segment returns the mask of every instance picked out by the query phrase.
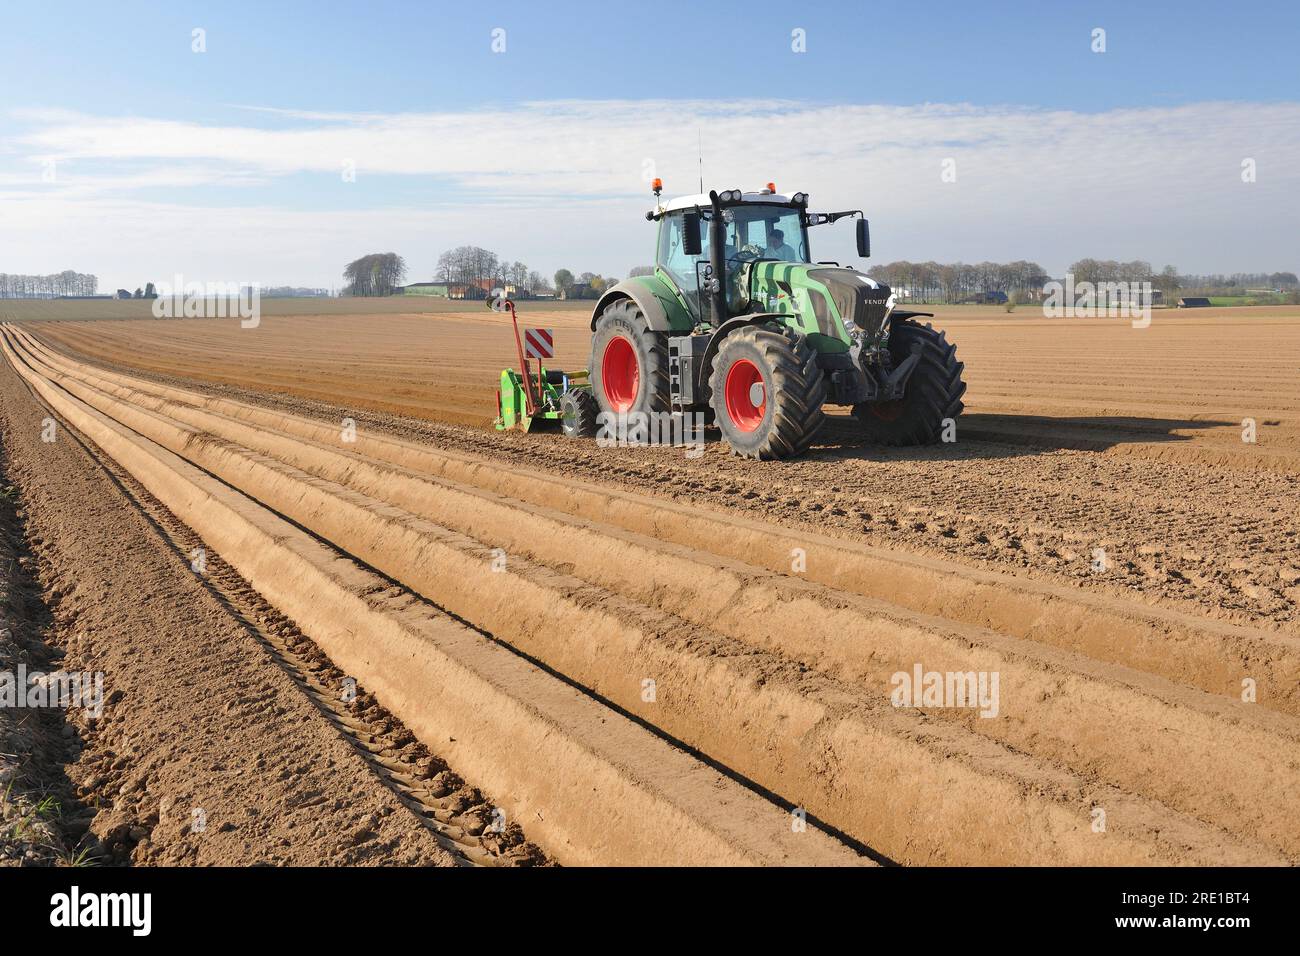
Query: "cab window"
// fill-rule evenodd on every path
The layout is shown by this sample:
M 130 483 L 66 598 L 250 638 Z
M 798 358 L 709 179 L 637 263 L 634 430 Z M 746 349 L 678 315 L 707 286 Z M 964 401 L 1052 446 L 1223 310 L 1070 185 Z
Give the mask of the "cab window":
M 696 281 L 696 261 L 707 260 L 709 246 L 707 224 L 700 218 L 701 244 L 701 252 L 699 256 L 688 256 L 684 250 L 683 236 L 685 224 L 685 216 L 679 213 L 667 216 L 663 219 L 660 232 L 659 265 L 663 268 L 682 284 L 694 285 Z

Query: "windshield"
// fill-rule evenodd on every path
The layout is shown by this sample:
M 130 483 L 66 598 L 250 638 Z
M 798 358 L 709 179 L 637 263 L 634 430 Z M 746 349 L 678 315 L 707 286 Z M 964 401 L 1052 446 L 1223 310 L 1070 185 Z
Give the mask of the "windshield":
M 725 255 L 729 270 L 746 261 L 760 258 L 791 262 L 810 262 L 807 237 L 803 223 L 801 209 L 763 203 L 746 203 L 724 209 L 726 246 Z
M 745 262 L 760 259 L 807 263 L 811 260 L 801 209 L 772 204 L 746 203 L 723 209 L 725 242 L 724 257 L 728 271 L 733 271 Z M 693 285 L 697 262 L 708 260 L 710 237 L 706 217 L 699 219 L 701 250 L 699 257 L 686 256 L 683 246 L 684 217 L 679 213 L 667 216 L 661 226 L 657 262 L 681 285 Z

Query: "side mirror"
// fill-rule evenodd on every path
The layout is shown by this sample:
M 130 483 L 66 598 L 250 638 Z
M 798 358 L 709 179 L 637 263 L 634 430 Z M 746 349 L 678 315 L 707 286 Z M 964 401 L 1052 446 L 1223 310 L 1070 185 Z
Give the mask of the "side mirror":
M 860 218 L 856 220 L 856 231 L 857 253 L 859 257 L 866 258 L 870 258 L 870 242 L 869 223 L 866 218 Z
M 686 213 L 683 218 L 683 250 L 686 256 L 697 257 L 702 254 L 701 229 L 701 216 L 697 213 Z

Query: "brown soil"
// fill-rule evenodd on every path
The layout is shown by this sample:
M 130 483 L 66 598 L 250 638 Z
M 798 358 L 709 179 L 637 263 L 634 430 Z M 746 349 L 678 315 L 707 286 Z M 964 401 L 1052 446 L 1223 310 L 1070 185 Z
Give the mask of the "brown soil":
M 966 306 L 939 315 L 966 364 L 970 388 L 956 443 L 927 449 L 887 450 L 862 443 L 850 421 L 834 415 L 814 453 L 796 462 L 758 464 L 734 460 L 719 446 L 694 462 L 666 450 L 575 448 L 552 436 L 499 435 L 426 426 L 409 419 L 486 425 L 492 416 L 497 372 L 515 360 L 508 320 L 486 311 L 433 316 L 269 317 L 251 331 L 225 321 L 48 323 L 40 332 L 89 358 L 186 380 L 306 401 L 361 422 L 383 422 L 388 415 L 408 434 L 518 461 L 518 456 L 552 472 L 599 478 L 786 522 L 806 522 L 818 530 L 996 568 L 1022 570 L 1113 594 L 1167 600 L 1223 620 L 1282 625 L 1300 623 L 1300 537 L 1292 512 L 1300 462 L 1300 391 L 1295 370 L 1300 348 L 1300 314 L 1292 307 L 1155 312 L 1150 329 L 1133 329 L 1126 319 L 1053 320 Z M 559 367 L 586 365 L 588 313 L 549 311 L 522 320 L 555 327 Z M 1099 577 L 1090 568 L 1096 548 L 1104 549 L 1110 570 Z M 1241 441 L 1245 418 L 1255 420 L 1256 442 Z
M 38 376 L 252 496 L 395 580 L 884 856 L 904 862 L 1283 862 L 1300 857 L 1300 830 L 1289 808 L 1300 768 L 1290 757 L 1300 736 L 1300 645 L 1295 628 L 1297 545 L 1293 512 L 1296 390 L 1285 385 L 1276 351 L 1297 337 L 1300 322 L 1256 311 L 1271 347 L 1242 339 L 1251 364 L 1233 381 L 1180 393 L 1176 380 L 1210 373 L 1225 328 L 1243 336 L 1250 326 L 1238 317 L 1157 315 L 1152 328 L 986 317 L 948 325 L 970 368 L 981 353 L 1010 380 L 1016 346 L 1032 358 L 1015 412 L 979 412 L 1000 402 L 988 370 L 955 446 L 896 453 L 865 447 L 839 422 L 807 460 L 766 464 L 733 461 L 716 444 L 698 461 L 669 449 L 602 449 L 545 435 L 503 435 L 393 415 L 392 409 L 434 416 L 444 399 L 462 419 L 473 406 L 415 378 L 462 381 L 497 357 L 469 359 L 473 344 L 510 337 L 495 317 L 418 330 L 403 318 L 379 326 L 316 321 L 309 336 L 290 319 L 252 331 L 203 322 L 42 326 L 41 336 L 154 372 L 152 379 L 82 366 L 20 333 L 11 338 Z M 1003 713 L 992 721 L 958 709 L 889 708 L 889 676 L 919 661 L 929 670 L 997 671 L 1002 677 Z M 423 336 L 451 336 L 466 352 L 398 360 L 396 349 Z M 1124 377 L 1161 368 L 1179 373 L 1144 391 Z M 1257 405 L 1260 445 L 1240 443 L 1240 421 Z M 507 587 L 489 566 L 494 548 L 506 556 Z M 339 439 L 343 416 L 362 425 L 355 443 Z M 1258 683 L 1258 703 L 1242 703 L 1242 680 Z M 583 316 L 574 315 L 567 338 L 585 341 Z M 1023 415 L 1037 395 L 1055 416 Z M 212 383 L 207 398 L 173 372 Z M 298 366 L 282 348 L 311 341 Z M 1106 549 L 1108 570 L 1091 569 L 1094 547 Z M 645 676 L 657 678 L 659 699 L 643 699 Z M 791 571 L 792 549 L 806 552 L 806 569 Z M 1097 807 L 1108 814 L 1104 835 L 1091 826 Z
M 213 552 L 205 576 L 190 571 L 192 540 L 175 538 L 184 531 L 160 524 L 161 509 L 121 471 L 98 460 L 74 434 L 60 426 L 52 444 L 40 440 L 46 410 L 7 365 L 0 373 L 0 405 L 6 477 L 17 488 L 37 582 L 50 604 L 50 615 L 36 639 L 65 670 L 104 672 L 107 704 L 99 720 L 76 708 L 67 711 L 64 754 L 37 753 L 28 772 L 58 777 L 60 757 L 70 761 L 48 841 L 64 862 L 227 865 L 274 864 L 455 865 L 467 860 L 404 804 L 351 739 L 343 735 L 297 678 L 304 669 L 336 692 L 341 678 L 295 627 L 252 593 L 232 592 L 230 571 Z M 464 814 L 492 808 L 409 737 L 363 689 L 349 711 L 371 742 L 400 744 L 389 753 L 458 798 Z M 493 847 L 514 862 L 541 859 L 517 834 Z
M 163 416 L 145 416 L 164 428 L 159 433 L 124 405 L 111 410 L 142 431 L 133 431 L 75 397 L 89 394 L 18 343 L 26 336 L 16 335 L 5 343 L 5 353 L 21 377 L 64 419 L 70 422 L 227 557 L 232 567 L 277 607 L 296 618 L 345 672 L 357 675 L 425 741 L 435 745 L 505 796 L 494 808 L 510 807 L 509 819 L 523 819 L 561 859 L 577 862 L 642 862 L 854 864 L 862 858 L 814 829 L 793 828 L 788 813 L 453 620 L 437 608 L 352 562 L 272 512 L 149 440 L 150 436 L 182 451 L 186 442 L 170 442 Z M 483 834 L 474 862 L 492 862 L 504 849 L 508 862 L 534 859 L 512 825 L 504 837 Z M 376 758 L 407 796 L 441 788 L 441 773 L 423 786 L 418 768 L 393 767 L 395 755 L 385 749 Z M 454 803 L 429 808 L 440 823 L 452 822 L 458 840 L 481 832 L 486 821 Z M 362 718 L 366 751 L 373 751 L 378 730 L 364 725 L 369 713 L 339 715 L 352 727 Z M 242 488 L 280 505 L 275 496 L 245 481 Z M 420 747 L 408 733 L 400 744 L 404 751 Z M 223 467 L 211 474 L 233 478 Z

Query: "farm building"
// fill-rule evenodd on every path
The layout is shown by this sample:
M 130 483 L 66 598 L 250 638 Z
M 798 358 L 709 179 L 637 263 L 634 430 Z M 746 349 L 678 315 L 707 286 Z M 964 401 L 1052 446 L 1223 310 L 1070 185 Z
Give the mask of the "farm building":
M 1106 288 L 1109 303 L 1132 307 L 1144 307 L 1160 305 L 1164 305 L 1164 294 L 1162 290 L 1154 289 L 1146 289 L 1137 283 L 1129 283 L 1126 288 L 1122 288 L 1118 293 Z M 1103 290 L 1104 283 L 1097 283 L 1097 290 L 1099 296 Z
M 428 282 L 416 282 L 397 289 L 398 294 L 438 296 L 448 297 L 448 285 L 444 283 Z
M 511 283 L 502 284 L 486 278 L 480 278 L 467 283 L 461 282 L 449 284 L 447 296 L 451 299 L 469 299 L 480 300 L 487 299 L 495 289 L 502 289 L 507 296 L 514 296 L 517 290 L 515 286 Z
M 958 300 L 960 304 L 1005 304 L 1008 300 L 1008 296 L 1005 291 L 997 290 L 992 291 L 982 291 Z
M 1178 300 L 1177 308 L 1211 307 L 1211 303 L 1209 297 L 1183 297 Z

